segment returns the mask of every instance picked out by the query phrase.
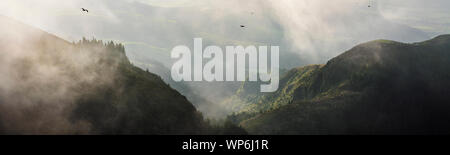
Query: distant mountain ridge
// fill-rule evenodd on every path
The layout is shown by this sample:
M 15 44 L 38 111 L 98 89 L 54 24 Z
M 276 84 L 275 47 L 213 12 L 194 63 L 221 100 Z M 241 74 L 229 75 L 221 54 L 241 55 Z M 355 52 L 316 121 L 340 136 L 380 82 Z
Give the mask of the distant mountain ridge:
M 280 89 L 274 94 L 257 94 L 258 97 L 243 101 L 246 105 L 240 113 L 230 116 L 231 119 L 240 124 L 251 133 L 256 134 L 346 134 L 375 134 L 379 133 L 406 134 L 441 134 L 450 132 L 450 116 L 448 112 L 450 108 L 450 99 L 447 95 L 450 91 L 450 35 L 443 35 L 424 42 L 409 44 L 385 40 L 377 40 L 361 44 L 332 59 L 325 65 L 315 65 L 297 68 L 292 70 L 283 76 L 280 81 Z

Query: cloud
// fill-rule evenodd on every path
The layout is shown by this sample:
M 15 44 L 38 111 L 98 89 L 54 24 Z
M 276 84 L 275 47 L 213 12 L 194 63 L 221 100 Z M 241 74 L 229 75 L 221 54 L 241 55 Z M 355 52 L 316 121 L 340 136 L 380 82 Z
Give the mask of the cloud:
M 0 132 L 10 134 L 78 134 L 90 132 L 90 124 L 85 121 L 71 120 L 72 110 L 75 105 L 81 96 L 96 92 L 95 88 L 112 85 L 118 64 L 115 60 L 110 63 L 103 63 L 108 54 L 103 46 L 87 47 L 76 46 L 38 29 L 26 25 L 6 17 L 0 16 L 0 37 L 0 46 L 1 50 L 0 61 Z
M 405 24 L 410 26 L 436 35 L 439 34 L 446 34 L 450 33 L 450 12 L 448 8 L 450 7 L 450 1 L 444 0 L 431 0 L 427 1 L 417 0 L 398 0 L 392 1 L 384 0 L 379 2 L 380 4 L 380 11 L 383 16 L 390 20 Z
M 294 0 L 271 0 L 266 4 L 271 6 L 271 10 L 282 27 L 287 38 L 292 44 L 301 56 L 313 60 L 313 62 L 323 62 L 335 56 L 359 43 L 376 39 L 388 39 L 406 42 L 412 42 L 424 40 L 430 36 L 418 29 L 415 29 L 404 23 L 400 23 L 388 19 L 383 16 L 386 3 L 379 3 L 379 1 L 341 0 L 337 1 L 317 0 L 304 0 L 300 1 Z
M 201 4 L 199 0 L 129 0 L 130 2 L 137 1 L 146 4 L 159 7 L 189 7 L 196 6 Z
M 388 35 L 394 30 L 401 30 L 401 27 L 412 28 L 432 34 L 445 33 L 448 29 L 450 11 L 445 7 L 449 2 L 442 0 L 434 0 L 430 2 L 415 0 L 341 0 L 337 1 L 321 0 L 248 0 L 244 1 L 240 0 L 120 0 L 112 2 L 105 0 L 90 1 L 86 0 L 68 0 L 62 3 L 56 0 L 27 0 L 23 1 L 5 0 L 0 8 L 0 13 L 48 31 L 69 40 L 77 40 L 83 36 L 102 38 L 111 38 L 115 40 L 132 40 L 138 42 L 144 42 L 163 48 L 171 48 L 177 45 L 190 43 L 193 37 L 197 37 L 201 34 L 211 34 L 227 40 L 241 40 L 245 42 L 261 42 L 269 44 L 277 44 L 285 46 L 286 50 L 312 61 L 303 63 L 322 63 L 330 58 L 360 42 L 375 39 L 392 39 L 400 41 L 418 41 L 429 37 L 418 31 L 409 31 L 409 36 L 399 36 L 399 33 Z M 243 33 L 233 26 L 241 24 L 249 25 L 250 29 Z M 81 6 L 87 8 L 91 11 L 88 15 L 80 11 Z M 209 40 L 213 43 L 221 40 Z M 384 27 L 387 23 L 391 27 Z M 367 5 L 374 6 L 368 9 Z M 253 11 L 254 15 L 250 15 Z

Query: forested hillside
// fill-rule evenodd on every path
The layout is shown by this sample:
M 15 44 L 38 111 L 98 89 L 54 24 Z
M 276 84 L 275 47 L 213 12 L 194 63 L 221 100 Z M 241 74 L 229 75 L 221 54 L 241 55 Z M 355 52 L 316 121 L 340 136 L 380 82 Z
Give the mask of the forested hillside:
M 275 94 L 259 94 L 251 100 L 242 100 L 247 106 L 242 107 L 241 112 L 230 116 L 233 121 L 240 124 L 252 134 L 441 134 L 450 132 L 450 99 L 448 95 L 450 91 L 450 35 L 444 35 L 424 42 L 409 44 L 385 40 L 378 40 L 359 45 L 331 60 L 325 65 L 314 65 L 293 69 L 282 77 L 280 83 L 280 88 Z

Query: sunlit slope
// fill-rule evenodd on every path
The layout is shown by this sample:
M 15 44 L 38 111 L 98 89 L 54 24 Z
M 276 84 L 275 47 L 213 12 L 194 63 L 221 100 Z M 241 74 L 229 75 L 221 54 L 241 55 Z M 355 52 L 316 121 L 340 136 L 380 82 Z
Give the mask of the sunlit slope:
M 235 122 L 238 122 L 251 133 L 256 134 L 341 134 L 345 133 L 360 134 L 441 134 L 450 132 L 450 99 L 448 95 L 450 91 L 450 35 L 443 35 L 422 43 L 406 44 L 392 41 L 382 40 L 373 41 L 359 45 L 331 60 L 325 66 L 317 66 L 309 72 L 302 71 L 312 66 L 292 70 L 281 79 L 299 79 L 294 82 L 281 82 L 280 89 L 276 94 L 262 95 L 248 106 L 249 110 L 245 110 L 240 114 L 231 116 Z M 281 102 L 285 106 L 278 106 Z

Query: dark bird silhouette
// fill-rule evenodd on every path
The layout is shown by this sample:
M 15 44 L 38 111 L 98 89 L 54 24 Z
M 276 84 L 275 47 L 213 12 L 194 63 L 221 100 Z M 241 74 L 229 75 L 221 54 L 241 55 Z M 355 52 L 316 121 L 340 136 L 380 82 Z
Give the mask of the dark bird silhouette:
M 240 25 L 241 29 L 242 28 L 246 27 L 244 25 Z
M 84 11 L 88 13 L 90 11 L 84 8 L 80 8 L 82 9 L 82 13 Z

